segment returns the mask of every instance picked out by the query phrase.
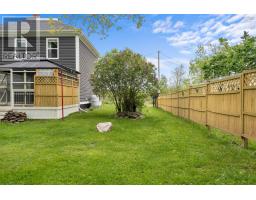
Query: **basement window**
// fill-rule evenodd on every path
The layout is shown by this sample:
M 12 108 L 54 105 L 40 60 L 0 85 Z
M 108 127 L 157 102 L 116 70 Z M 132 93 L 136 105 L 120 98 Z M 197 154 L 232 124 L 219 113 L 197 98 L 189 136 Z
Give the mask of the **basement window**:
M 59 59 L 59 39 L 57 38 L 47 38 L 46 41 L 46 55 L 47 59 Z

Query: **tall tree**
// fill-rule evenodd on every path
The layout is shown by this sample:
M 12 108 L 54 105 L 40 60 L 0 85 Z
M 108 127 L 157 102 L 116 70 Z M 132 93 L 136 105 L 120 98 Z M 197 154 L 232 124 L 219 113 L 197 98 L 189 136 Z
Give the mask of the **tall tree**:
M 204 78 L 204 74 L 203 67 L 207 64 L 208 60 L 207 54 L 206 47 L 202 45 L 197 46 L 196 55 L 195 59 L 191 60 L 190 62 L 189 73 L 192 84 L 197 84 L 203 82 Z M 212 47 L 211 49 L 213 49 Z
M 161 76 L 161 80 L 160 78 L 159 85 L 160 93 L 163 94 L 167 94 L 169 91 L 168 80 L 166 76 L 162 75 Z
M 213 48 L 208 48 L 210 52 L 206 53 L 205 48 L 207 47 L 198 47 L 199 54 L 197 54 L 196 58 L 190 62 L 190 72 L 193 82 L 202 82 L 203 80 L 215 78 L 241 72 L 244 70 L 249 69 L 256 68 L 256 36 L 250 36 L 248 32 L 244 32 L 243 36 L 241 38 L 241 42 L 235 45 L 231 46 L 228 40 L 224 38 L 219 38 L 219 44 Z
M 183 82 L 185 79 L 185 70 L 184 65 L 180 64 L 182 65 L 180 65 L 173 70 L 171 74 L 171 80 L 170 78 L 171 83 L 174 87 L 177 90 L 182 88 Z
M 147 61 L 146 59 L 139 54 L 135 53 L 129 49 L 121 51 L 114 49 L 101 58 L 97 61 L 94 73 L 91 79 L 94 90 L 95 93 L 100 96 L 108 95 L 112 98 L 114 103 L 116 107 L 117 112 L 125 112 L 123 113 L 134 112 L 140 110 L 144 103 L 145 98 L 157 87 L 157 80 L 155 77 L 155 66 Z

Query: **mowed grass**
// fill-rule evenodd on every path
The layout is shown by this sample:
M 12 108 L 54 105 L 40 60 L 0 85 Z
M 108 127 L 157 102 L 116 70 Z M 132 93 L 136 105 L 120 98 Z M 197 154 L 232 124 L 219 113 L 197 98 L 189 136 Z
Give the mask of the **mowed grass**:
M 254 144 L 250 144 L 250 149 L 240 148 L 240 139 L 215 131 L 209 133 L 205 127 L 181 119 L 161 110 L 150 108 L 144 108 L 145 118 L 140 120 L 118 119 L 114 116 L 113 106 L 105 105 L 101 108 L 87 113 L 76 113 L 68 117 L 64 121 L 58 120 L 51 120 L 29 121 L 19 124 L 0 124 L 0 184 L 256 184 L 256 149 Z M 110 120 L 113 124 L 113 130 L 107 134 L 98 133 L 95 127 L 97 123 Z

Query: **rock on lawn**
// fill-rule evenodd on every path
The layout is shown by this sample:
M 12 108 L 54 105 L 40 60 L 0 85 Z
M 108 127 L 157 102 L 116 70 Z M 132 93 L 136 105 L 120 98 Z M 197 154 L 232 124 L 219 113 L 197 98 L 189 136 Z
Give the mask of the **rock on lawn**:
M 98 132 L 107 132 L 111 130 L 112 128 L 112 123 L 110 122 L 104 122 L 102 123 L 98 123 L 96 126 Z

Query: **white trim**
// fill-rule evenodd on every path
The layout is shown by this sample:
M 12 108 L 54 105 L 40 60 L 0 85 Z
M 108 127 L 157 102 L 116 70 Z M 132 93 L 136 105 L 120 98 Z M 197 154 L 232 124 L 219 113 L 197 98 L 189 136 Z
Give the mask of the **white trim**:
M 17 71 L 19 70 L 15 71 L 17 70 L 12 71 L 15 73 L 16 72 L 20 72 L 21 73 L 25 72 L 30 73 L 35 73 L 37 71 L 31 71 L 23 70 Z
M 28 44 L 27 43 L 28 43 L 26 38 L 22 38 L 14 38 L 14 60 L 22 60 L 27 59 L 27 48 Z M 25 54 L 25 58 L 18 58 L 16 57 L 16 53 L 17 43 L 18 39 L 21 41 L 23 41 L 21 40 L 25 41 L 25 45 L 26 43 L 25 48 L 26 48 Z
M 14 99 L 13 84 L 13 69 L 10 69 L 10 104 L 11 108 L 14 107 Z
M 80 55 L 80 49 L 79 45 L 80 47 L 79 40 L 80 42 L 79 36 L 76 35 L 75 37 L 75 41 L 76 55 L 76 71 L 80 72 L 80 59 L 79 61 Z
M 14 106 L 13 111 L 21 112 L 25 112 L 27 115 L 29 119 L 60 119 L 62 116 L 62 107 L 60 106 L 58 107 L 15 107 Z M 79 104 L 76 104 L 72 105 L 64 106 L 64 117 L 65 117 L 72 113 L 80 111 L 79 110 Z
M 26 93 L 29 92 L 27 93 L 31 92 L 34 93 L 34 89 L 27 88 L 27 84 L 33 84 L 34 86 L 34 82 L 28 82 L 27 79 L 27 73 L 31 73 L 31 71 L 27 71 L 25 70 L 21 72 L 13 71 L 13 73 L 11 74 L 18 73 L 22 73 L 23 75 L 23 80 L 22 82 L 18 82 L 14 81 L 13 77 L 12 76 L 12 81 L 11 86 L 12 84 L 12 90 L 14 102 L 13 104 L 16 108 L 16 106 L 20 106 L 24 105 L 22 106 L 35 105 L 33 104 L 28 104 L 27 102 L 27 98 Z M 24 104 L 19 104 L 15 103 L 15 96 L 16 92 L 24 92 Z M 21 89 L 16 88 L 16 89 L 14 88 L 15 84 L 22 84 L 23 86 L 23 88 Z M 32 73 L 35 74 L 35 72 Z
M 22 109 L 33 110 L 37 109 L 35 110 L 46 110 L 44 109 L 51 110 L 62 109 L 62 106 L 50 107 L 45 106 L 45 107 L 30 106 L 26 107 L 22 106 L 16 106 L 15 109 Z M 75 104 L 71 105 L 65 105 L 64 108 L 71 108 L 76 107 L 78 107 L 76 106 L 80 104 Z
M 59 59 L 59 38 L 46 38 L 46 58 L 50 60 L 54 60 Z M 56 40 L 57 42 L 57 54 L 57 58 L 49 58 L 48 55 L 48 51 L 49 47 L 48 46 L 48 41 L 51 40 Z M 56 49 L 56 48 L 52 48 L 52 49 Z

